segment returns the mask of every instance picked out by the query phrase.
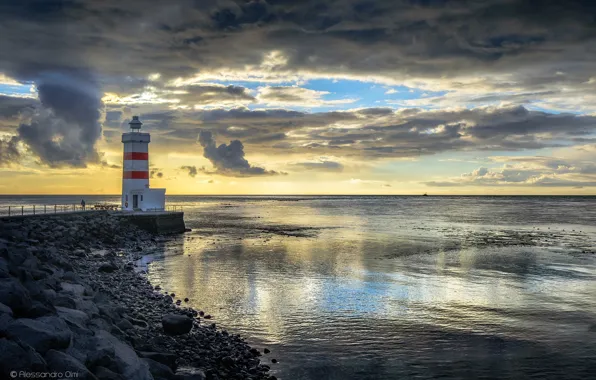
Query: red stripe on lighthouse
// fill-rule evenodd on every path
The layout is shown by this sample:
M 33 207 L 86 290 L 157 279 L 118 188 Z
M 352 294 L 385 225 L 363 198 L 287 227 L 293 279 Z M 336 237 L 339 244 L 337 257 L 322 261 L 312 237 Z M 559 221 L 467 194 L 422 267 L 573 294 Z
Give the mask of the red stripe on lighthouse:
M 123 179 L 148 179 L 149 175 L 148 171 L 127 171 L 123 172 Z
M 148 153 L 138 152 L 125 152 L 124 155 L 124 160 L 148 160 Z

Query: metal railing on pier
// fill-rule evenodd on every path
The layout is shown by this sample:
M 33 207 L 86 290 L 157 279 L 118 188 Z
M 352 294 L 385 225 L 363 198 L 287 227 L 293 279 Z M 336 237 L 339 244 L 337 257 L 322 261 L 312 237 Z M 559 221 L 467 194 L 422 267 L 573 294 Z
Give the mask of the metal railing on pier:
M 165 206 L 165 208 L 151 208 L 145 210 L 147 211 L 161 211 L 178 212 L 182 212 L 183 210 L 183 206 L 179 205 L 167 205 L 169 206 Z
M 52 205 L 14 205 L 0 206 L 0 217 L 32 215 L 51 214 L 94 211 L 104 210 L 113 211 L 117 211 L 121 209 L 121 205 L 107 204 L 97 204 L 83 207 L 79 204 L 73 204 L 61 205 L 56 204 Z M 182 212 L 183 210 L 182 206 L 178 205 L 169 205 L 164 208 L 156 209 L 149 209 L 146 211 L 161 211 Z

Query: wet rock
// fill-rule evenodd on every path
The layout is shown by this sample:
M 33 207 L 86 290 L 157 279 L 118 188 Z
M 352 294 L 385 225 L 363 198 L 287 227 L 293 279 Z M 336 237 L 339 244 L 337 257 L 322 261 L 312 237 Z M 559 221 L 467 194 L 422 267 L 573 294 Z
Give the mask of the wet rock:
M 98 378 L 92 374 L 83 363 L 82 363 L 68 354 L 55 350 L 49 350 L 45 356 L 48 368 L 53 371 L 57 372 L 66 373 L 67 371 L 77 374 L 76 378 L 86 380 L 95 380 Z
M 192 318 L 185 316 L 174 314 L 169 314 L 162 317 L 162 326 L 165 333 L 171 335 L 178 335 L 187 334 L 192 328 L 193 322 Z
M 8 326 L 8 336 L 11 338 L 17 338 L 30 345 L 37 351 L 43 354 L 51 349 L 65 349 L 70 345 L 72 333 L 67 324 L 61 319 L 57 317 L 49 316 L 36 319 L 31 319 L 23 318 L 16 320 Z
M 176 380 L 206 380 L 207 376 L 206 378 L 205 372 L 199 369 L 195 368 L 185 367 L 180 367 L 176 373 Z

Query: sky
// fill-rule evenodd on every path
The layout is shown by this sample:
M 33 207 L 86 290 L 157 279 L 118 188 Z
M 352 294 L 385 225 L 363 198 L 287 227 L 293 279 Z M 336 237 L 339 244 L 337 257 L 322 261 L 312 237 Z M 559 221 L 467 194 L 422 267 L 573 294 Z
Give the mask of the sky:
M 596 2 L 589 0 L 328 0 L 242 0 L 22 0 L 0 2 L 0 194 L 120 194 L 123 148 L 120 137 L 134 114 L 140 116 L 144 131 L 151 133 L 150 153 L 151 187 L 167 187 L 167 194 L 596 194 Z

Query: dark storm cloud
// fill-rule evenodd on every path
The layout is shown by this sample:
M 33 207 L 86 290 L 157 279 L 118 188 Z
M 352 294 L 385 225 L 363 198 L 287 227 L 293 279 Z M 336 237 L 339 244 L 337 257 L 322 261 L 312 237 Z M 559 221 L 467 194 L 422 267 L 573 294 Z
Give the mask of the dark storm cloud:
M 191 151 L 194 138 L 200 129 L 235 140 L 240 139 L 252 150 L 270 154 L 305 153 L 324 156 L 328 154 L 356 157 L 384 158 L 414 157 L 452 151 L 517 151 L 574 145 L 578 136 L 592 136 L 596 131 L 596 117 L 570 114 L 551 114 L 519 107 L 483 107 L 472 109 L 462 109 L 445 111 L 412 109 L 384 112 L 360 110 L 337 112 L 312 113 L 282 110 L 221 109 L 189 112 L 177 111 L 169 121 L 169 131 L 162 136 L 174 140 L 178 147 L 187 146 Z
M 55 1 L 13 1 L 0 5 L 0 31 L 4 37 L 0 49 L 13 54 L 0 58 L 0 69 L 13 73 L 66 67 L 91 68 L 104 76 L 106 85 L 119 85 L 128 76 L 143 78 L 155 71 L 169 78 L 188 75 L 204 70 L 260 64 L 264 53 L 280 50 L 287 58 L 286 68 L 316 72 L 335 72 L 340 64 L 344 73 L 384 75 L 393 73 L 432 78 L 474 73 L 511 73 L 528 87 L 537 88 L 550 85 L 556 70 L 573 72 L 562 80 L 566 83 L 583 83 L 592 75 L 591 66 L 595 53 L 589 49 L 595 38 L 592 15 L 596 12 L 596 4 L 590 0 L 561 1 L 493 0 L 478 1 L 340 0 L 322 2 L 250 1 L 207 1 L 176 0 L 167 3 L 155 0 Z M 518 75 L 517 69 L 528 71 Z
M 19 137 L 40 160 L 41 162 L 50 166 L 64 166 L 85 167 L 87 163 L 99 163 L 99 156 L 94 145 L 101 136 L 100 109 L 103 105 L 100 99 L 98 85 L 88 73 L 74 72 L 67 73 L 50 73 L 39 75 L 36 79 L 39 99 L 42 106 L 32 111 L 25 121 L 21 123 L 17 130 Z
M 425 85 L 475 91 L 477 103 L 505 100 L 525 103 L 534 98 L 555 96 L 562 89 L 573 91 L 573 99 L 586 99 L 593 94 L 596 31 L 594 21 L 596 2 L 587 0 L 563 1 L 494 0 L 476 1 L 349 0 L 313 1 L 267 1 L 119 0 L 91 1 L 28 0 L 0 2 L 0 72 L 18 80 L 37 84 L 41 105 L 27 114 L 19 129 L 21 141 L 46 164 L 80 166 L 98 160 L 94 145 L 101 134 L 99 109 L 103 90 L 135 95 L 153 85 L 165 92 L 167 80 L 226 69 L 271 74 L 301 73 L 403 81 L 427 81 Z M 286 110 L 251 111 L 246 109 L 218 110 L 176 114 L 171 119 L 148 120 L 147 127 L 170 131 L 172 136 L 192 135 L 200 128 L 274 152 L 288 150 L 323 154 L 330 149 L 350 156 L 399 157 L 467 149 L 498 150 L 539 149 L 590 136 L 594 116 L 548 115 L 520 108 L 502 113 L 476 110 L 433 113 L 417 110 L 395 115 L 387 110 L 374 108 L 360 111 L 311 114 Z M 224 101 L 253 102 L 253 96 L 243 87 L 206 84 L 179 88 L 187 93 L 167 95 L 190 105 Z M 276 50 L 283 59 L 267 61 L 266 56 Z M 154 72 L 162 75 L 158 83 L 146 79 Z M 478 84 L 459 79 L 479 76 Z M 110 114 L 110 126 L 117 122 Z M 495 91 L 508 94 L 494 96 Z
M 232 140 L 229 145 L 225 144 L 216 145 L 216 141 L 210 131 L 200 131 L 198 141 L 204 150 L 203 154 L 212 164 L 218 174 L 237 177 L 243 177 L 269 175 L 278 175 L 278 172 L 267 170 L 261 167 L 252 166 L 245 158 L 244 147 L 240 140 Z

